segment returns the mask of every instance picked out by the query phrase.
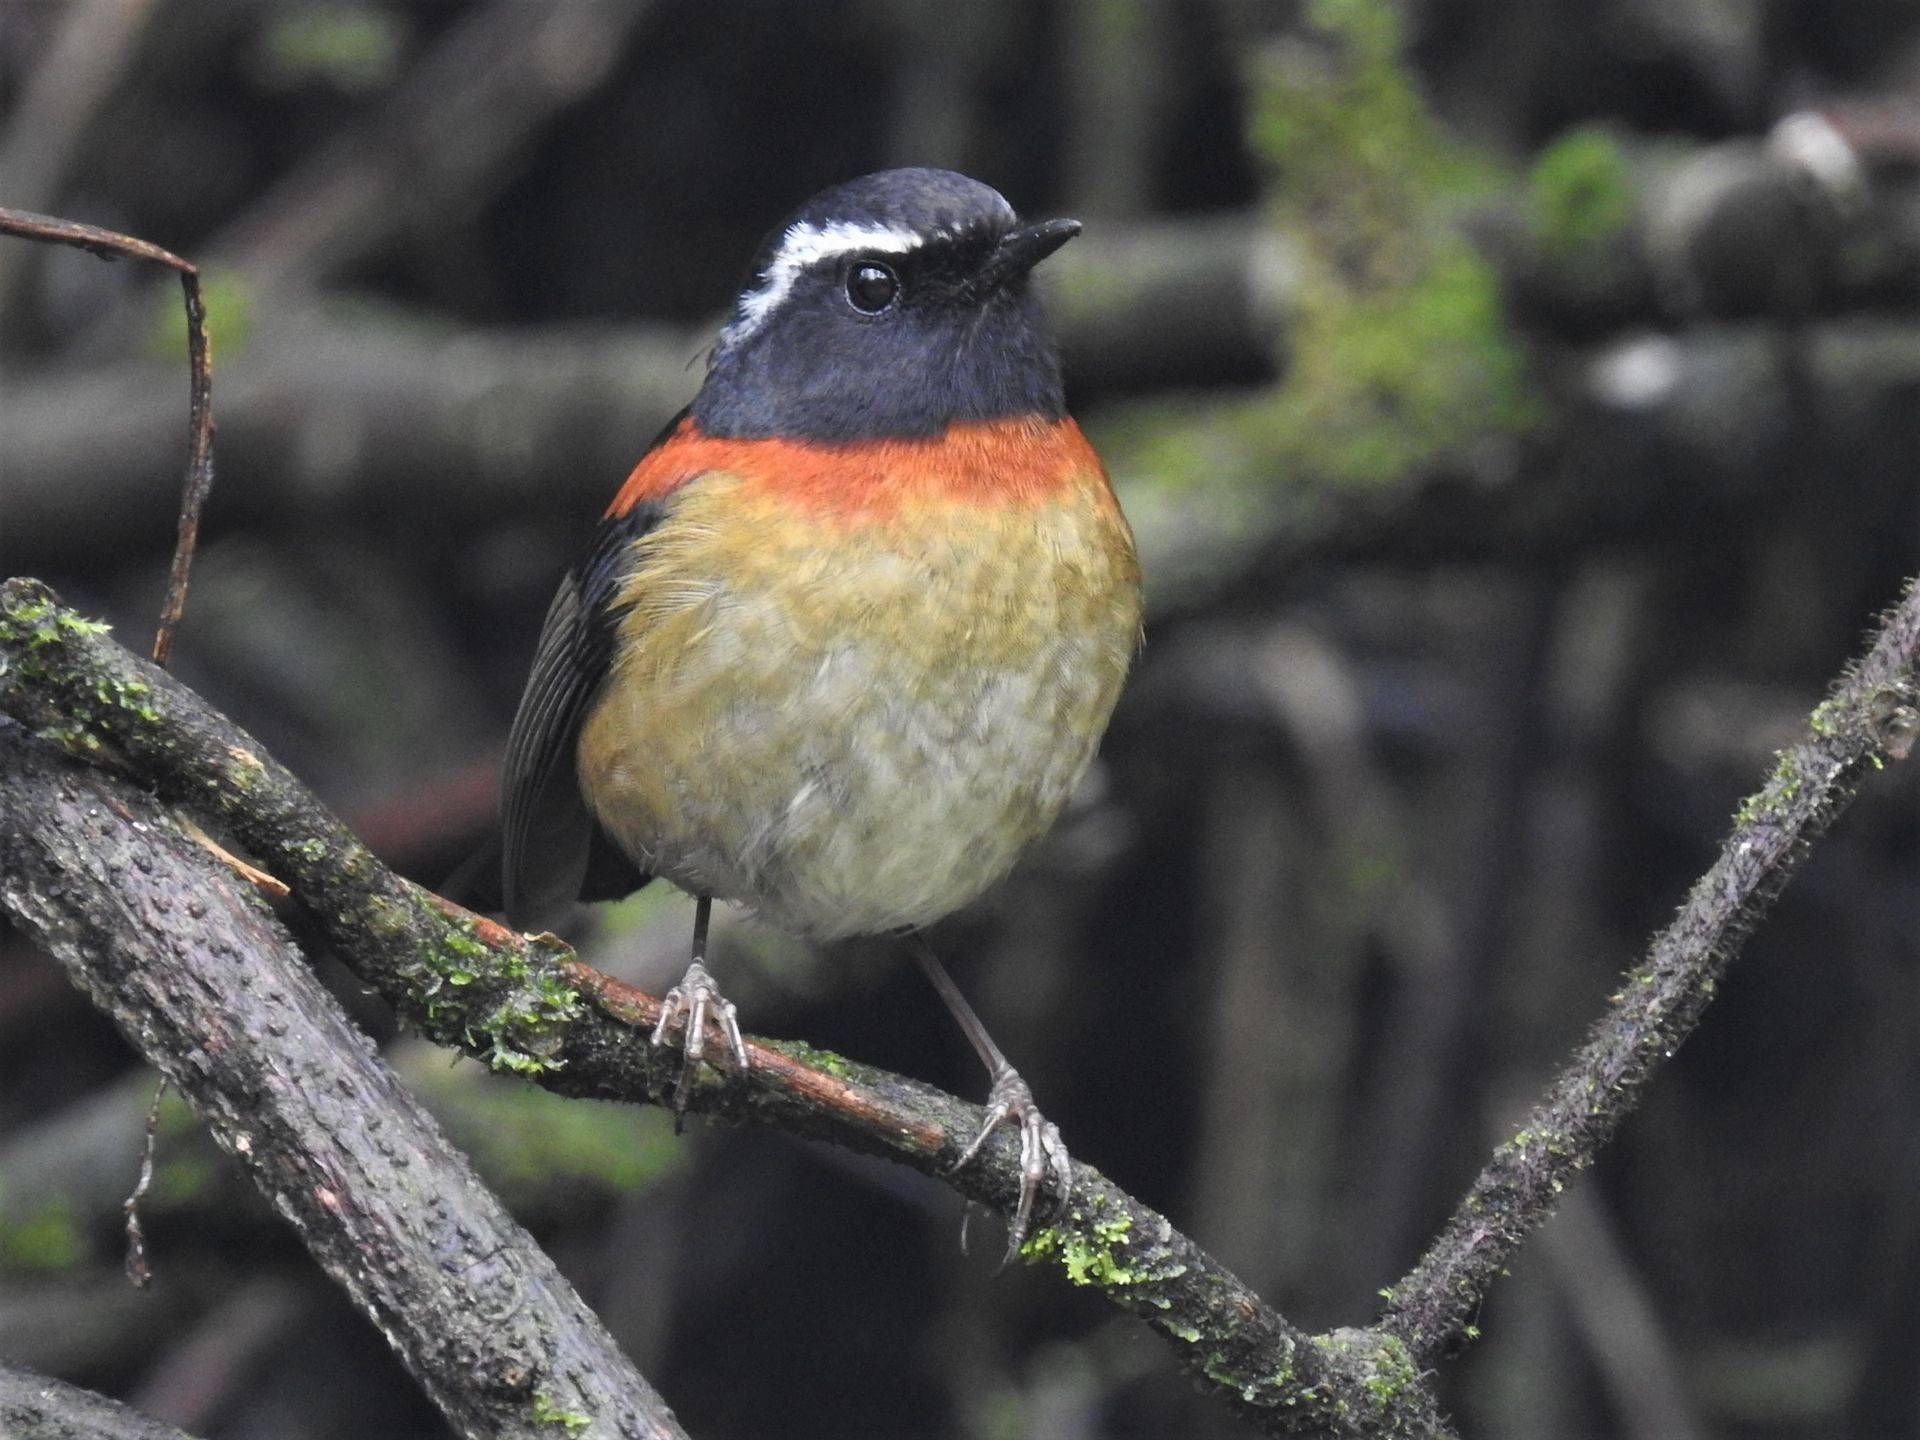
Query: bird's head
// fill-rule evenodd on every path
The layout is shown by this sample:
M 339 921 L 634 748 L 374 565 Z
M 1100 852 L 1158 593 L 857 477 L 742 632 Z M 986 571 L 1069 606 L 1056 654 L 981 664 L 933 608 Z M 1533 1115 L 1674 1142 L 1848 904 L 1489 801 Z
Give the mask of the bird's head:
M 780 437 L 825 442 L 938 435 L 954 422 L 1033 416 L 1054 420 L 1064 414 L 1058 359 L 1027 276 L 1032 268 L 1079 232 L 1080 222 L 1064 219 L 1024 225 L 1000 193 L 950 170 L 911 168 L 877 172 L 818 193 L 767 238 L 756 255 L 731 320 L 722 334 L 692 414 L 704 433 L 722 437 Z

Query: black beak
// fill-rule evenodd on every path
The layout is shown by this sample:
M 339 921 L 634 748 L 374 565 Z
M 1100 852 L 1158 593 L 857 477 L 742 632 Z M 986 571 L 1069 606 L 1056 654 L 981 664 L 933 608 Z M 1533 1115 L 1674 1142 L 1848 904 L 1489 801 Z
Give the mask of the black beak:
M 1069 219 L 1060 219 L 1028 225 L 1014 230 L 1003 237 L 973 280 L 972 288 L 980 292 L 990 292 L 1025 274 L 1077 235 L 1083 228 L 1080 221 Z

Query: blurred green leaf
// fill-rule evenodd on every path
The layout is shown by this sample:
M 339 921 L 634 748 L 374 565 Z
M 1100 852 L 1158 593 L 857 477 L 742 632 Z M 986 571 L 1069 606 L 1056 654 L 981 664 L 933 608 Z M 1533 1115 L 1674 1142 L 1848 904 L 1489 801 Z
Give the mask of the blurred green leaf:
M 1632 221 L 1636 203 L 1631 170 L 1617 140 L 1603 128 L 1590 126 L 1566 132 L 1537 156 L 1528 175 L 1528 224 L 1535 239 L 1555 258 L 1577 258 L 1621 234 Z
M 253 290 L 238 272 L 216 268 L 201 270 L 200 281 L 208 334 L 213 349 L 216 375 L 220 357 L 243 353 L 252 335 Z M 150 328 L 146 352 L 154 358 L 177 360 L 187 355 L 187 318 L 177 280 L 156 290 L 158 309 Z
M 377 7 L 360 5 L 330 5 L 285 10 L 273 14 L 263 26 L 257 40 L 254 71 L 262 83 L 272 88 L 291 89 L 317 82 L 350 94 L 370 91 L 389 85 L 397 74 L 405 46 L 406 26 L 401 17 Z

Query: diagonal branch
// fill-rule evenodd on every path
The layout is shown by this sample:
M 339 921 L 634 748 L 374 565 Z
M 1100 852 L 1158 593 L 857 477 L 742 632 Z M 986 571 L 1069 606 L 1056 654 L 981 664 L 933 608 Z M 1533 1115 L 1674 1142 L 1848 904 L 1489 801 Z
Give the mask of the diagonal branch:
M 1314 1336 L 1298 1331 L 1157 1214 L 1084 1165 L 1075 1165 L 1075 1205 L 1026 1248 L 1154 1326 L 1186 1365 L 1268 1433 L 1445 1434 L 1424 1369 L 1461 1339 L 1492 1278 L 1634 1105 L 1656 1066 L 1690 1033 L 1744 935 L 1866 772 L 1907 755 L 1920 731 L 1920 587 L 1910 587 L 1862 660 L 1814 714 L 1808 741 L 1783 754 L 1768 786 L 1742 809 L 1722 855 L 1525 1129 L 1502 1149 L 1427 1256 L 1394 1290 L 1377 1325 Z M 258 745 L 169 677 L 129 655 L 31 581 L 0 586 L 0 708 L 98 764 L 123 769 L 210 822 L 289 885 L 344 960 L 426 1034 L 563 1093 L 660 1103 L 676 1078 L 645 1043 L 658 1003 L 585 967 L 552 936 L 525 937 L 468 914 L 393 875 Z M 775 1125 L 944 1175 L 979 1122 L 979 1109 L 912 1081 L 790 1043 L 755 1041 L 746 1085 L 706 1078 L 695 1090 L 694 1108 Z M 945 1178 L 962 1194 L 1007 1213 L 1018 1191 L 1017 1143 L 1002 1134 L 989 1143 L 978 1166 Z
M 1610 1010 L 1514 1136 L 1500 1147 L 1425 1256 L 1391 1292 L 1380 1325 L 1405 1342 L 1419 1365 L 1429 1365 L 1467 1338 L 1471 1317 L 1522 1241 L 1551 1211 L 1560 1192 L 1593 1158 L 1635 1106 L 1654 1072 L 1696 1027 L 1728 964 L 1760 916 L 1868 772 L 1908 756 L 1920 728 L 1920 581 L 1915 581 L 1885 619 L 1865 658 L 1842 675 L 1827 700 L 1814 711 L 1805 741 L 1781 753 L 1766 787 L 1743 805 L 1717 859 L 1614 997 Z
M 288 885 L 347 965 L 427 1036 L 563 1094 L 661 1104 L 672 1094 L 678 1064 L 658 1061 L 647 1040 L 658 1002 L 588 968 L 552 936 L 527 937 L 469 914 L 393 874 L 258 744 L 171 677 L 131 655 L 33 581 L 0 585 L 0 713 L 10 714 L 88 759 L 129 773 L 215 825 Z M 1185 1366 L 1271 1434 L 1303 1430 L 1436 1432 L 1432 1401 L 1397 1342 L 1354 1331 L 1313 1337 L 1292 1326 L 1160 1215 L 1084 1164 L 1075 1164 L 1072 1210 L 1028 1242 L 1027 1255 L 1054 1263 L 1076 1284 L 1091 1285 L 1160 1332 Z M 947 1173 L 981 1124 L 982 1110 L 917 1082 L 789 1042 L 755 1040 L 745 1086 L 702 1075 L 690 1107 L 889 1157 L 945 1180 L 964 1196 L 1010 1215 L 1020 1184 L 1017 1140 L 998 1132 L 965 1172 Z
M 146 792 L 126 779 L 74 761 L 14 724 L 0 720 L 0 800 L 12 821 L 0 834 L 1 910 L 53 956 L 190 1103 L 325 1268 L 377 1325 L 458 1434 L 536 1440 L 585 1430 L 619 1440 L 685 1440 L 679 1424 L 539 1246 L 510 1216 L 320 984 L 292 939 L 249 885 Z

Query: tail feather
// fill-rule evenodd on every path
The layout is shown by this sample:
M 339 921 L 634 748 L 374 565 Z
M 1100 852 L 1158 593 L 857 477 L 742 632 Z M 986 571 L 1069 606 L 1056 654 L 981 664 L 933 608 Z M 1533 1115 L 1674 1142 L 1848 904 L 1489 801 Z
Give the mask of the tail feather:
M 454 869 L 438 889 L 441 896 L 478 913 L 504 913 L 504 837 L 497 831 Z M 591 902 L 621 899 L 647 885 L 652 877 L 639 869 L 607 834 L 596 826 L 578 899 Z M 543 915 L 528 917 L 528 924 L 541 923 L 558 916 Z

